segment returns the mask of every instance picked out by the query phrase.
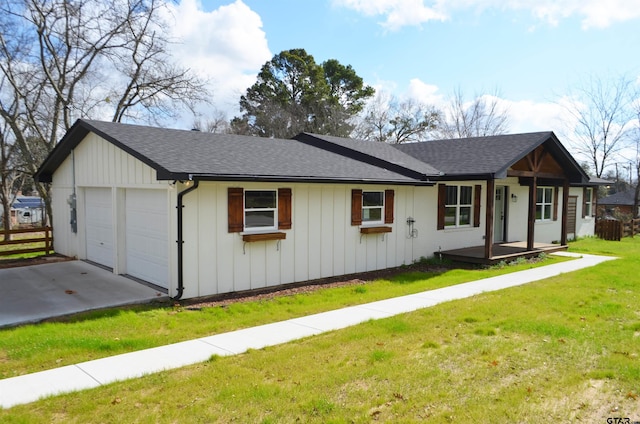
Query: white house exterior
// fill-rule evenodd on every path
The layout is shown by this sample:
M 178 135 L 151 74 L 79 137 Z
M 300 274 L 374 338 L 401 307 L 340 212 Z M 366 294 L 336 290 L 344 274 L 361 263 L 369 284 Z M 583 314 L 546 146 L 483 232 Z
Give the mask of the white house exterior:
M 171 296 L 189 298 L 256 289 L 409 264 L 440 251 L 484 245 L 491 251 L 486 235 L 496 242 L 525 241 L 540 243 L 563 242 L 568 238 L 593 234 L 595 205 L 583 202 L 585 193 L 592 193 L 585 174 L 567 153 L 557 147 L 558 140 L 533 142 L 534 149 L 543 146 L 565 167 L 571 167 L 563 184 L 550 179 L 550 170 L 541 173 L 540 182 L 554 185 L 533 185 L 544 199 L 531 207 L 527 172 L 514 170 L 509 166 L 525 160 L 520 156 L 505 162 L 505 175 L 439 171 L 438 160 L 428 163 L 392 146 L 305 134 L 297 140 L 268 140 L 79 120 L 40 168 L 36 178 L 52 182 L 54 249 L 59 253 L 91 262 L 164 288 Z M 538 210 L 533 231 L 529 231 L 529 215 Z M 447 204 L 455 193 L 458 198 L 455 205 Z

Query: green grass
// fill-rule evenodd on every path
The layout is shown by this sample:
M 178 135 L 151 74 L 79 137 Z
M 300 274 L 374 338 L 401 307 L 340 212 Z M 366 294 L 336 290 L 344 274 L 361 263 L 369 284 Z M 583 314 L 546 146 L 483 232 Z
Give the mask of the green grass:
M 45 248 L 45 240 L 20 244 L 4 245 L 0 244 L 0 253 L 9 252 L 21 249 L 28 249 Z M 8 254 L 0 256 L 0 264 L 4 261 L 8 261 L 18 259 L 24 259 L 33 258 L 46 255 L 46 252 L 42 251 L 43 252 Z M 15 240 L 37 238 L 41 233 L 26 233 L 12 234 L 10 239 Z M 4 241 L 6 236 L 0 228 L 0 242 Z M 51 250 L 49 254 L 54 253 Z
M 277 423 L 300 422 L 322 423 L 417 422 L 441 423 L 458 422 L 583 422 L 604 423 L 608 417 L 630 417 L 631 422 L 640 419 L 640 272 L 640 241 L 605 242 L 588 238 L 572 244 L 571 250 L 620 256 L 619 260 L 522 286 L 481 295 L 285 344 L 231 357 L 215 357 L 204 363 L 77 393 L 58 396 L 0 412 L 0 422 L 124 422 L 139 423 L 210 422 Z M 243 325 L 251 321 L 248 317 L 266 312 L 256 305 L 245 304 L 233 314 Z M 405 289 L 421 282 L 403 282 L 376 283 Z M 105 319 L 97 317 L 59 325 L 75 326 Z M 450 273 L 425 279 L 430 285 L 441 277 L 450 283 Z M 274 317 L 281 304 L 277 302 L 267 309 Z M 180 321 L 167 334 L 184 330 Z M 4 336 L 18 329 L 0 333 L 0 343 L 4 343 Z M 363 296 L 351 287 L 348 296 Z M 477 271 L 483 275 L 502 271 L 494 270 Z M 378 290 L 368 286 L 366 296 Z M 141 311 L 134 314 L 152 313 L 163 314 L 157 311 Z M 303 300 L 285 304 L 289 308 Z M 180 317 L 185 311 L 168 316 Z M 147 321 L 146 330 L 154 328 Z
M 361 285 L 322 289 L 306 294 L 278 297 L 268 300 L 237 303 L 222 307 L 214 307 L 191 310 L 180 305 L 170 306 L 165 303 L 104 310 L 80 314 L 62 322 L 50 322 L 0 330 L 0 378 L 5 378 L 119 354 L 263 324 L 285 320 L 306 315 L 447 286 L 463 282 L 557 262 L 561 258 L 546 258 L 543 262 L 532 264 L 523 264 L 502 268 L 469 270 L 455 269 L 441 273 L 414 272 L 402 274 L 388 280 L 380 280 Z

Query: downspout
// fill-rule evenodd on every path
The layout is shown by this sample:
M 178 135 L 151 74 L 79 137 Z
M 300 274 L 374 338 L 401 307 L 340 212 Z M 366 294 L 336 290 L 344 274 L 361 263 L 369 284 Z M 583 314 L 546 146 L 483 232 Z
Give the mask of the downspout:
M 177 258 L 178 284 L 176 296 L 171 299 L 178 300 L 182 297 L 184 289 L 183 254 L 183 210 L 184 206 L 183 201 L 183 197 L 190 192 L 198 188 L 199 181 L 195 179 L 193 186 L 190 187 L 178 193 L 177 200 L 177 242 L 178 254 Z

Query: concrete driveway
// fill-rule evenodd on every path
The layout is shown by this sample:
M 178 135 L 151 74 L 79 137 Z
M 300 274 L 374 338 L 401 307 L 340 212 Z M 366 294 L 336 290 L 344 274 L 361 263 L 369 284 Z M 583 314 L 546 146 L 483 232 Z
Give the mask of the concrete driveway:
M 48 318 L 57 317 L 89 310 L 147 302 L 167 298 L 166 294 L 125 277 L 116 275 L 106 270 L 78 260 L 6 269 L 0 269 L 0 328 L 41 321 Z

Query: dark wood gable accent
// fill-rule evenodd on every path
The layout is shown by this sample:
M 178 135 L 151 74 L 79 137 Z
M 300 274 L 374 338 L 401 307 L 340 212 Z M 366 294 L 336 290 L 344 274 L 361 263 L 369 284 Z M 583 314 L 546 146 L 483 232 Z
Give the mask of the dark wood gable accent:
M 514 164 L 508 172 L 508 176 L 521 177 L 534 177 L 543 178 L 562 179 L 566 178 L 564 170 L 561 166 L 543 146 L 539 146 L 519 161 Z
M 244 230 L 244 192 L 243 188 L 233 187 L 228 187 L 228 232 L 231 233 L 240 232 Z

